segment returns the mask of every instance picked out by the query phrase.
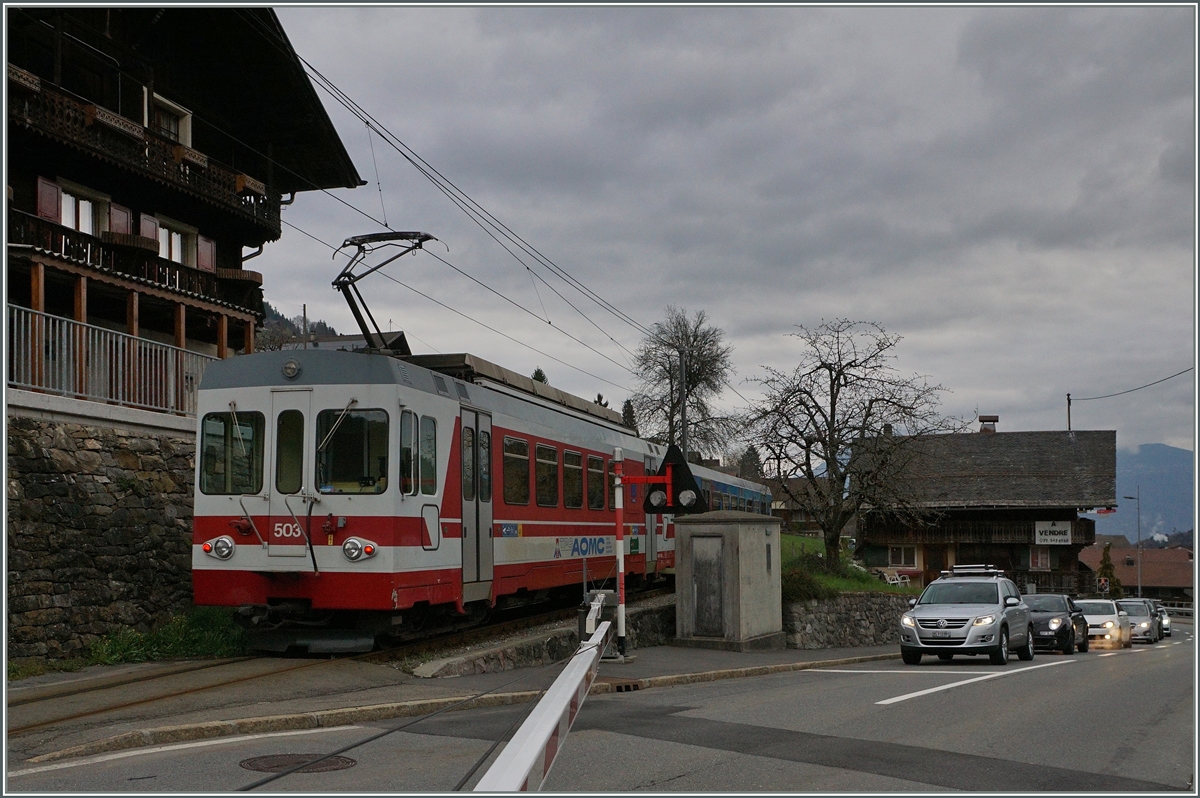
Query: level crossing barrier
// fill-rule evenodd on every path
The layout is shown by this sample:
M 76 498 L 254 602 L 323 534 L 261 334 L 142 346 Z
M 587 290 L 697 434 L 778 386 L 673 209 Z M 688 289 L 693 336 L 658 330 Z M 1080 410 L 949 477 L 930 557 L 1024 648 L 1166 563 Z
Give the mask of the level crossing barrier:
M 597 674 L 601 656 L 611 640 L 613 629 L 611 621 L 598 622 L 605 596 L 601 593 L 593 600 L 586 627 L 596 631 L 584 642 L 473 790 L 479 792 L 514 792 L 539 790 L 565 740 Z

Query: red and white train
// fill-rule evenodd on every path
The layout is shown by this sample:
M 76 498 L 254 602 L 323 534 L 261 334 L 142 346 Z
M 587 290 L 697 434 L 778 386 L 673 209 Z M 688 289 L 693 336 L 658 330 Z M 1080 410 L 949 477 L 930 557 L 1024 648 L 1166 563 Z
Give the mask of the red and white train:
M 435 615 L 478 617 L 497 604 L 514 603 L 616 575 L 613 453 L 622 448 L 626 474 L 651 473 L 666 452 L 623 426 L 619 414 L 470 355 L 395 356 L 314 348 L 255 354 L 212 363 L 199 388 L 193 551 L 194 603 L 236 608 L 256 633 L 256 648 L 336 651 L 369 649 L 378 635 L 408 633 Z M 643 577 L 671 571 L 674 565 L 674 530 L 669 516 L 644 515 L 637 485 L 625 487 L 625 572 Z M 710 507 L 769 513 L 770 496 L 764 486 L 695 465 L 691 470 Z

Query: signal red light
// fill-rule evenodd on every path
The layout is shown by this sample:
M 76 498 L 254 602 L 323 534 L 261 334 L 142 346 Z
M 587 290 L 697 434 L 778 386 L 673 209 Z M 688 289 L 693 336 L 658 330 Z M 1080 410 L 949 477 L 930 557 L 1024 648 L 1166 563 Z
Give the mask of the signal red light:
M 375 552 L 374 546 L 370 545 L 366 545 L 364 548 L 364 553 L 369 556 L 374 554 Z
M 213 548 L 211 544 L 206 542 L 202 546 L 202 550 L 206 553 L 211 553 L 212 549 Z

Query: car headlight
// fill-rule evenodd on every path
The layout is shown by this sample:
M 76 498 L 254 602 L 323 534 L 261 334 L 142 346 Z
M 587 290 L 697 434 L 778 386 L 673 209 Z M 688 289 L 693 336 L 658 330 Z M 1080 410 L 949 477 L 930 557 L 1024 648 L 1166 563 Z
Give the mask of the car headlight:
M 1063 621 L 1061 618 L 1051 618 L 1048 625 L 1050 630 L 1056 630 L 1062 625 Z
M 1141 622 L 1141 623 L 1137 625 L 1141 628 L 1147 628 L 1151 625 L 1150 624 L 1147 620 L 1146 622 Z
M 1112 628 L 1115 626 L 1114 622 L 1110 620 L 1111 621 L 1106 621 L 1103 625 L 1104 628 Z
M 902 616 L 901 621 L 902 625 L 910 627 L 915 627 L 915 621 L 912 616 L 906 614 Z
M 996 616 L 992 615 L 987 615 L 976 618 L 973 624 L 975 626 L 981 626 L 988 625 L 994 622 Z

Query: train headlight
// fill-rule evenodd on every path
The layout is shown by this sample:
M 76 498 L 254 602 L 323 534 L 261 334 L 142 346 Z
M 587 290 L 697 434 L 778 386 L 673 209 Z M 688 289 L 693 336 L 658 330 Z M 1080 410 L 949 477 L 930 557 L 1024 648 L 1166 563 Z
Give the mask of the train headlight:
M 347 539 L 342 545 L 343 554 L 348 559 L 352 561 L 357 561 L 373 557 L 377 554 L 377 546 L 373 542 L 361 540 L 353 537 Z
M 235 545 L 233 539 L 227 536 L 221 536 L 217 538 L 203 543 L 201 547 L 203 552 L 208 555 L 222 560 L 226 560 L 233 556 Z
M 282 365 L 282 373 L 289 380 L 294 379 L 299 375 L 301 368 L 298 362 L 294 359 L 290 359 Z

